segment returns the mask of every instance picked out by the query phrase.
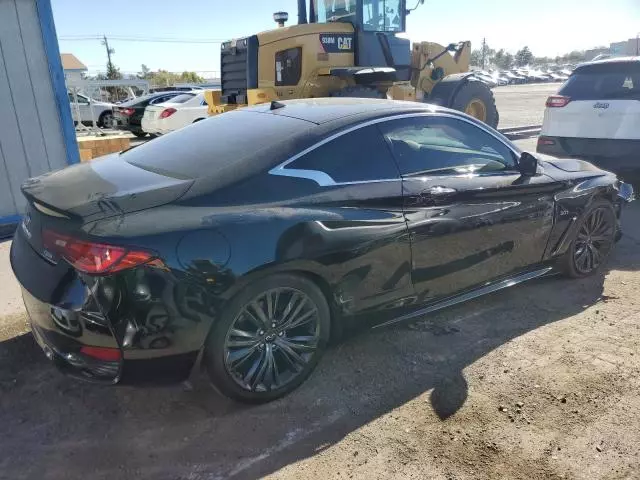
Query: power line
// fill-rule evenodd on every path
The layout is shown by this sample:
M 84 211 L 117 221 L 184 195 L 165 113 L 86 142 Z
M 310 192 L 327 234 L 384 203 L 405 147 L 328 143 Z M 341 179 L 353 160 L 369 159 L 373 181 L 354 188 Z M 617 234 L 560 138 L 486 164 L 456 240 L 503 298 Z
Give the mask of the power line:
M 120 35 L 109 35 L 109 41 L 141 42 L 162 43 L 179 43 L 202 44 L 218 44 L 226 40 L 218 39 L 207 39 L 168 37 L 127 36 Z M 103 38 L 98 35 L 63 35 L 58 37 L 59 40 L 66 41 L 89 41 L 102 40 Z

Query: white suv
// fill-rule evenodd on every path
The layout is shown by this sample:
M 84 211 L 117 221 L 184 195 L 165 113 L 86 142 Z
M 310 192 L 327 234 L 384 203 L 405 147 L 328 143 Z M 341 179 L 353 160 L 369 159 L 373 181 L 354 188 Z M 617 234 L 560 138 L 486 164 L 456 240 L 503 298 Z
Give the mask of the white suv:
M 640 166 L 640 57 L 624 57 L 591 62 L 579 65 L 560 89 L 557 95 L 550 96 L 547 100 L 542 129 L 537 145 L 538 152 L 561 157 L 580 157 L 607 169 L 623 170 Z

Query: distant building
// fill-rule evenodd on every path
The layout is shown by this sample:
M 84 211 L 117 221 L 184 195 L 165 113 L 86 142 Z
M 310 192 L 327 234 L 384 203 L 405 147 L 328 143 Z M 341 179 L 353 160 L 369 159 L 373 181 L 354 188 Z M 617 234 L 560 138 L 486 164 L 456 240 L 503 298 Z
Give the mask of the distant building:
M 636 37 L 637 38 L 632 38 L 625 41 L 610 43 L 610 53 L 614 55 L 627 56 L 631 56 L 640 55 L 640 38 Z
M 585 53 L 585 59 L 586 61 L 590 61 L 594 59 L 596 57 L 600 55 L 606 55 L 610 54 L 610 48 L 604 47 L 599 47 L 601 48 L 597 48 L 586 50 Z
M 609 47 L 603 47 L 591 49 L 585 51 L 585 60 L 588 61 L 592 60 L 596 57 L 601 55 L 612 56 L 635 56 L 640 55 L 640 38 L 636 37 L 623 41 L 610 43 Z
M 60 53 L 64 74 L 65 80 L 69 80 L 78 81 L 82 79 L 82 74 L 88 70 L 86 66 L 71 53 Z

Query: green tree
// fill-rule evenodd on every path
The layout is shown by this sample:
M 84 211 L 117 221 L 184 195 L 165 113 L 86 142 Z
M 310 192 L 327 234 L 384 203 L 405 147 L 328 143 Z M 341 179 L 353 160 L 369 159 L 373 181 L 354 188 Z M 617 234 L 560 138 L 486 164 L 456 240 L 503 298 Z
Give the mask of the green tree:
M 149 79 L 149 78 L 151 74 L 151 70 L 144 64 L 141 65 L 141 71 L 136 76 L 140 79 Z
M 183 71 L 179 78 L 180 82 L 189 83 L 204 83 L 204 78 L 201 77 L 194 72 Z
M 523 66 L 528 65 L 532 62 L 534 57 L 528 46 L 525 46 L 515 54 L 515 61 L 517 66 Z

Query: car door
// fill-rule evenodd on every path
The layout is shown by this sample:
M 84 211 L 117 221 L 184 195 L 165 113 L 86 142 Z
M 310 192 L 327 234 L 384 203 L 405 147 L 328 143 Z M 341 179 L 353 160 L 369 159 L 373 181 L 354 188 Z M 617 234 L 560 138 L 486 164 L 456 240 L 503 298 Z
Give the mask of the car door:
M 425 300 L 438 298 L 511 273 L 541 261 L 553 223 L 554 207 L 554 192 L 559 187 L 546 176 L 522 177 L 517 167 L 517 151 L 498 137 L 471 121 L 452 115 L 414 115 L 379 124 L 397 162 L 402 178 L 404 210 L 412 245 L 412 278 L 418 294 Z
M 85 122 L 91 122 L 92 119 L 89 100 L 86 96 L 79 94 L 79 93 L 75 95 L 69 91 L 68 95 L 69 101 L 71 105 L 72 117 L 74 121 Z M 77 109 L 74 103 L 76 101 L 77 98 Z M 80 118 L 77 117 L 79 113 Z
M 291 244 L 281 247 L 283 257 L 290 256 L 286 252 L 291 251 L 293 256 L 307 258 L 325 266 L 332 272 L 332 287 L 342 310 L 351 313 L 391 308 L 397 300 L 414 296 L 414 290 L 411 278 L 411 252 L 403 209 L 402 184 L 398 170 L 384 139 L 375 125 L 371 125 L 331 137 L 272 170 L 271 174 L 311 180 L 316 185 L 311 196 L 303 196 L 298 210 L 309 212 L 308 217 L 316 219 L 287 236 Z

